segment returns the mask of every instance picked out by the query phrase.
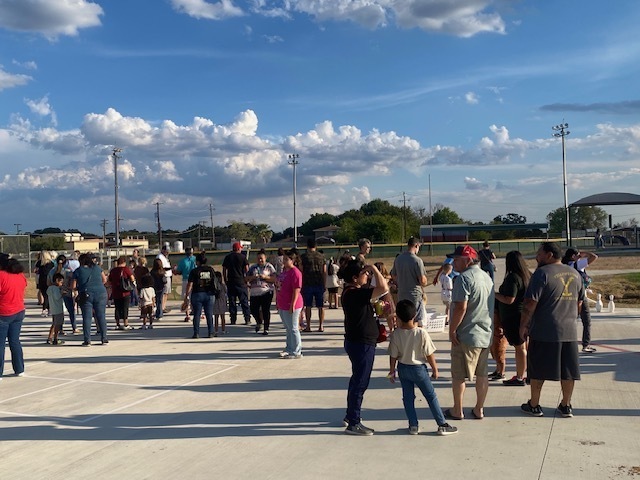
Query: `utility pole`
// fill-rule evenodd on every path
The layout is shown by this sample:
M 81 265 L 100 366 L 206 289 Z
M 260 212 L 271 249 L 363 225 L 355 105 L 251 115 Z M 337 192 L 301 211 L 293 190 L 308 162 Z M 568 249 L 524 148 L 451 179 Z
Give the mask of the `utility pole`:
M 212 234 L 212 249 L 216 250 L 215 235 L 214 224 L 213 217 L 213 213 L 214 209 L 213 204 L 210 203 L 209 206 L 210 211 L 210 215 Z
M 430 236 L 430 255 L 433 255 L 433 217 L 432 219 L 433 212 L 432 207 L 431 184 L 431 180 L 430 173 L 428 177 L 429 197 L 429 214 Z
M 14 223 L 14 226 L 16 226 L 16 235 L 19 235 L 20 233 L 20 228 L 21 224 L 19 223 Z
M 289 160 L 288 164 L 293 166 L 293 212 L 294 234 L 294 246 L 297 246 L 298 235 L 297 234 L 296 206 L 296 198 L 297 194 L 296 187 L 297 180 L 296 171 L 296 167 L 299 163 L 298 159 L 300 155 L 295 154 L 288 155 Z
M 162 247 L 162 231 L 160 219 L 160 208 L 161 202 L 157 202 L 155 203 L 156 207 L 156 213 L 157 223 L 159 251 Z
M 403 190 L 402 194 L 403 196 L 403 242 L 407 241 L 406 240 L 406 194 Z
M 103 245 L 103 249 L 106 249 L 106 226 L 108 222 L 108 220 L 107 219 L 103 219 L 100 223 L 100 225 L 102 228 Z
M 565 219 L 566 231 L 566 239 L 567 247 L 571 246 L 570 214 L 568 203 L 567 177 L 565 147 L 565 137 L 571 133 L 567 130 L 569 126 L 568 123 L 563 123 L 552 127 L 552 129 L 557 133 L 553 133 L 554 138 L 560 137 L 562 144 L 562 158 L 563 176 L 564 198 Z
M 118 159 L 121 157 L 117 154 L 123 150 L 119 148 L 113 147 L 112 154 L 114 166 L 114 187 L 115 209 L 115 229 L 116 235 L 115 239 L 116 247 L 117 249 L 120 245 L 120 219 L 119 215 L 118 192 Z
M 201 232 L 203 227 L 206 228 L 206 223 L 205 221 L 202 221 L 198 222 L 198 249 L 200 249 L 201 239 Z

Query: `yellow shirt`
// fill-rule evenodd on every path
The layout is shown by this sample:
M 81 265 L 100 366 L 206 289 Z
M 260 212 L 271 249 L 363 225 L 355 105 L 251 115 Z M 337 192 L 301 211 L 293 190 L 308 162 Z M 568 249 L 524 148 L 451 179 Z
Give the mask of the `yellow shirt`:
M 420 365 L 426 363 L 426 357 L 434 353 L 436 349 L 428 332 L 424 329 L 416 326 L 412 329 L 403 329 L 399 328 L 393 331 L 391 337 L 388 351 L 390 356 L 398 359 L 398 362 L 408 365 Z

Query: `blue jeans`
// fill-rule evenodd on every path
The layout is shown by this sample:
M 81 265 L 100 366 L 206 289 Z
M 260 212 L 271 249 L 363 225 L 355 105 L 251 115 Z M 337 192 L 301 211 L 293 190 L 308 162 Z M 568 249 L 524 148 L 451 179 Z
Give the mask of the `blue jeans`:
M 302 308 L 296 309 L 292 313 L 287 310 L 280 309 L 279 313 L 286 330 L 286 343 L 285 352 L 291 355 L 297 355 L 301 354 L 301 337 L 299 329 L 299 318 Z
M 231 324 L 235 324 L 237 317 L 237 306 L 236 299 L 240 303 L 245 322 L 246 323 L 250 323 L 250 310 L 246 285 L 237 285 L 231 283 L 227 285 L 227 293 L 229 305 L 229 309 Z
M 138 306 L 139 304 L 139 297 L 138 293 L 137 288 L 135 288 L 131 291 L 130 300 L 130 305 L 133 306 Z
M 13 315 L 5 316 L 0 316 L 0 378 L 3 375 L 6 339 L 8 338 L 9 347 L 11 352 L 11 357 L 13 369 L 15 374 L 19 374 L 24 372 L 24 361 L 23 352 L 19 337 L 23 320 L 25 316 L 25 310 Z
M 494 278 L 495 266 L 492 264 L 494 263 L 490 263 L 482 268 L 483 272 L 484 270 L 491 278 L 493 282 Z
M 190 297 L 192 311 L 193 313 L 193 329 L 195 334 L 199 335 L 200 317 L 203 310 L 205 315 L 208 329 L 208 333 L 209 335 L 213 334 L 213 309 L 215 298 L 213 295 L 207 292 L 199 292 L 197 293 L 192 293 Z
M 361 419 L 361 407 L 364 394 L 368 387 L 373 367 L 375 356 L 375 345 L 370 345 L 344 340 L 344 346 L 345 350 L 349 357 L 352 367 L 352 375 L 349 382 L 347 398 L 347 405 L 346 418 L 350 426 L 358 424 Z
M 418 426 L 418 421 L 415 406 L 415 385 L 419 388 L 427 401 L 432 414 L 438 426 L 446 424 L 446 420 L 441 409 L 435 390 L 430 380 L 426 365 L 409 365 L 398 363 L 398 375 L 401 383 L 403 394 L 403 402 L 406 415 L 410 426 Z
M 164 294 L 162 289 L 160 290 L 155 290 L 156 307 L 156 311 L 155 315 L 156 319 L 159 319 L 163 317 L 162 299 Z
M 582 307 L 580 313 L 580 317 L 582 321 L 583 326 L 582 339 L 582 344 L 583 348 L 589 346 L 591 342 L 591 318 L 589 306 L 587 301 L 582 303 Z
M 103 341 L 107 340 L 106 310 L 107 296 L 106 288 L 102 291 L 88 291 L 88 296 L 85 303 L 81 307 L 83 322 L 83 335 L 85 343 L 90 343 L 91 339 L 91 335 L 92 317 L 95 316 L 100 332 L 102 342 Z
M 73 297 L 63 296 L 63 301 L 66 308 L 68 312 L 72 330 L 76 330 L 75 305 L 75 303 Z

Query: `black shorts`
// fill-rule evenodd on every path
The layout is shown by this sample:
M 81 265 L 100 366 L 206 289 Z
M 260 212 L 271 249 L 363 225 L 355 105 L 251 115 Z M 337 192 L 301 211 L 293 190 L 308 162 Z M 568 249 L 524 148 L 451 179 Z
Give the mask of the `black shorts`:
M 337 287 L 331 287 L 327 289 L 328 293 L 335 294 L 337 294 L 339 288 Z
M 533 340 L 529 340 L 527 359 L 527 367 L 528 377 L 535 380 L 549 380 L 553 381 L 566 380 L 580 380 L 580 375 L 578 345 L 578 341 L 564 342 L 546 342 Z
M 520 336 L 520 317 L 515 317 L 513 318 L 502 319 L 502 324 L 504 335 L 511 346 L 518 346 L 524 343 Z

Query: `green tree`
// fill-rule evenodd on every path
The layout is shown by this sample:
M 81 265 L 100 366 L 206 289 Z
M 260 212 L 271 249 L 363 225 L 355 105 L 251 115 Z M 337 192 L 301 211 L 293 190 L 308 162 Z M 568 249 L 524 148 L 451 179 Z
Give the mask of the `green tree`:
M 356 225 L 357 238 L 368 238 L 376 243 L 393 243 L 402 241 L 402 219 L 396 216 L 386 215 L 374 215 L 367 218 Z
M 493 219 L 493 223 L 502 224 L 507 224 L 511 225 L 516 224 L 522 224 L 527 222 L 527 217 L 523 216 L 516 213 L 509 213 L 503 216 L 498 215 Z
M 340 228 L 336 233 L 335 239 L 337 243 L 344 244 L 355 244 L 358 238 L 358 232 L 357 228 L 359 221 L 351 217 L 347 217 L 339 221 L 338 225 Z
M 298 230 L 298 233 L 305 236 L 312 236 L 314 230 L 320 228 L 325 227 L 331 225 L 335 225 L 337 217 L 331 214 L 327 213 L 316 213 L 311 215 L 311 216 L 307 221 L 302 224 Z
M 47 227 L 47 228 L 36 230 L 32 233 L 37 235 L 46 234 L 59 233 L 63 233 L 63 232 L 60 228 L 54 227 Z
M 49 250 L 64 250 L 65 246 L 65 242 L 63 237 L 55 236 L 46 236 L 42 237 L 31 237 L 30 247 L 32 251 Z
M 437 203 L 433 213 L 433 225 L 454 224 L 462 224 L 466 222 L 454 211 L 448 207 Z
M 601 208 L 596 206 L 585 206 L 581 207 L 570 207 L 570 225 L 572 229 L 578 229 L 582 230 L 591 229 L 602 228 L 606 226 L 608 218 L 607 212 Z M 549 223 L 550 232 L 559 233 L 565 230 L 565 211 L 563 207 L 559 207 L 548 214 L 546 218 Z
M 360 207 L 360 211 L 366 216 L 381 215 L 401 215 L 403 211 L 401 207 L 394 206 L 389 201 L 379 199 L 375 199 L 365 204 Z

